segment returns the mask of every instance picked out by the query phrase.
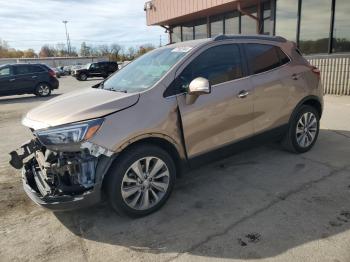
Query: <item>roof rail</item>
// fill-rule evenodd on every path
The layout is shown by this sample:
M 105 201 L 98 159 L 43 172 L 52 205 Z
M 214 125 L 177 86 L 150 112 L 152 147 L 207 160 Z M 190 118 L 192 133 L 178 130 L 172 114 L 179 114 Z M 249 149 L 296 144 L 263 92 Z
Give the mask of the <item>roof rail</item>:
M 288 41 L 284 38 L 279 36 L 255 35 L 225 35 L 221 34 L 213 38 L 214 41 L 229 40 L 263 40 L 279 42 L 284 42 Z

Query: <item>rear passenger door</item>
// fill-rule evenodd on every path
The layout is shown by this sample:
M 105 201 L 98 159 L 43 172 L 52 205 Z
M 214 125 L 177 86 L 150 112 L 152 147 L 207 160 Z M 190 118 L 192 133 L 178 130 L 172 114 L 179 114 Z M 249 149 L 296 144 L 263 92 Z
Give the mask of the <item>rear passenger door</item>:
M 30 93 L 34 91 L 37 83 L 38 78 L 38 74 L 32 71 L 36 71 L 32 68 L 34 66 L 27 64 L 29 65 L 17 65 L 14 67 L 15 81 L 15 88 L 17 92 L 22 93 Z
M 288 122 L 290 112 L 287 106 L 290 94 L 290 90 L 286 84 L 285 86 L 283 79 L 288 76 L 288 71 L 285 66 L 289 62 L 289 58 L 285 55 L 284 59 L 280 56 L 280 52 L 282 52 L 279 47 L 267 44 L 263 44 L 247 43 L 249 44 L 244 44 L 246 53 L 248 67 L 250 72 L 250 78 L 253 88 L 254 126 L 254 130 L 256 134 L 275 128 L 282 126 Z
M 101 68 L 101 63 L 92 63 L 89 70 L 89 75 L 94 76 L 101 76 L 101 70 L 103 70 L 102 66 Z
M 186 93 L 186 89 L 191 81 L 198 77 L 203 77 L 209 80 L 212 86 L 211 94 L 200 95 L 193 104 L 186 104 L 186 94 L 177 96 L 177 99 L 182 121 L 183 134 L 188 156 L 191 158 L 225 146 L 249 136 L 253 135 L 253 111 L 251 95 L 251 87 L 249 79 L 245 78 L 243 62 L 239 45 L 235 44 L 221 44 L 209 48 L 203 51 L 190 62 L 176 78 L 174 82 L 179 82 L 183 88 L 182 92 Z M 180 88 L 177 92 L 181 92 Z

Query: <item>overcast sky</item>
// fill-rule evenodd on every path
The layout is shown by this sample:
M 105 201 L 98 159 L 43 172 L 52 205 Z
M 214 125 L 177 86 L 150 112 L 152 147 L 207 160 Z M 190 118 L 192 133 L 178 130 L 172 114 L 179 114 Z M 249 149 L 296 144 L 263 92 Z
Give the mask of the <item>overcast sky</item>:
M 22 49 L 32 48 L 38 51 L 43 44 L 55 44 L 59 42 L 66 43 L 64 27 L 62 20 L 68 20 L 68 29 L 71 40 L 72 46 L 79 48 L 82 41 L 92 45 L 108 44 L 115 42 L 120 44 L 126 47 L 131 46 L 136 46 L 147 43 L 159 45 L 159 39 L 161 34 L 163 43 L 167 43 L 167 36 L 164 32 L 163 28 L 156 26 L 146 26 L 146 20 L 143 8 L 145 0 L 112 0 L 108 1 L 90 0 L 0 0 L 0 38 L 7 41 L 11 47 Z

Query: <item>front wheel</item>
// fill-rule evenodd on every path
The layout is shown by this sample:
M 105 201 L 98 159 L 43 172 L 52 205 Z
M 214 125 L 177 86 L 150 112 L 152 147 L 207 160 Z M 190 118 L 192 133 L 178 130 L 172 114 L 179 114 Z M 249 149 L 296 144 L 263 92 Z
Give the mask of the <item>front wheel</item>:
M 285 148 L 289 151 L 297 153 L 303 153 L 309 151 L 314 145 L 317 139 L 319 132 L 319 125 L 320 117 L 318 112 L 313 106 L 303 105 L 298 111 L 293 118 L 289 124 L 289 128 L 287 133 L 282 143 Z
M 41 97 L 45 97 L 50 96 L 51 92 L 51 89 L 49 85 L 45 83 L 41 83 L 36 87 L 35 94 L 35 95 Z
M 87 74 L 83 73 L 81 75 L 80 73 L 79 79 L 82 81 L 86 81 L 88 77 Z
M 131 148 L 120 156 L 111 167 L 107 176 L 107 194 L 111 205 L 118 213 L 122 213 L 129 216 L 138 217 L 147 215 L 159 209 L 167 200 L 173 188 L 176 176 L 176 170 L 174 162 L 170 155 L 162 149 L 152 145 L 144 144 Z

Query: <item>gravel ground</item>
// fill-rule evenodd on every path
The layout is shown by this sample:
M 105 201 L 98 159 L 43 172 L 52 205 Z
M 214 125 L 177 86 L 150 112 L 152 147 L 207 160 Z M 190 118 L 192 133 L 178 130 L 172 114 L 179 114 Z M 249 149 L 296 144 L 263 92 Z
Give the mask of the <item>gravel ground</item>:
M 279 146 L 274 144 L 257 147 L 191 171 L 178 181 L 171 198 L 161 211 L 144 218 L 132 219 L 118 216 L 104 203 L 79 211 L 60 213 L 53 213 L 37 206 L 28 199 L 22 190 L 19 172 L 9 167 L 7 153 L 29 138 L 29 132 L 19 124 L 22 114 L 45 100 L 29 95 L 0 98 L 0 261 L 208 261 L 245 261 L 350 261 L 350 97 L 325 96 L 325 113 L 322 119 L 319 139 L 313 150 L 303 155 L 294 155 L 281 150 Z M 60 79 L 61 88 L 54 95 L 94 84 L 101 80 L 79 82 L 70 77 L 64 77 Z

